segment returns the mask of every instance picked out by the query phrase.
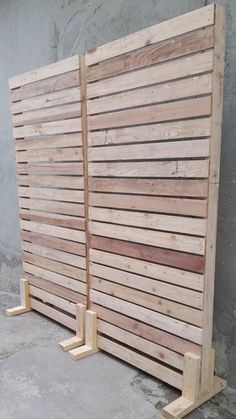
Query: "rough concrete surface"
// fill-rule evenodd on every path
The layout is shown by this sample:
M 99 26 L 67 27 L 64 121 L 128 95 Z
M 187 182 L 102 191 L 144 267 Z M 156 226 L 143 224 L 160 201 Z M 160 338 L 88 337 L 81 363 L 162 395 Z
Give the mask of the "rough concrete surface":
M 87 419 L 162 419 L 161 408 L 179 395 L 177 391 L 130 366 L 102 352 L 76 362 L 60 349 L 57 344 L 71 335 L 68 330 L 48 319 L 34 312 L 10 318 L 5 315 L 5 309 L 18 304 L 18 297 L 4 293 L 0 293 L 0 302 L 1 306 L 0 323 L 0 419 L 40 419 L 46 417 L 50 419 L 62 419 L 66 418 Z M 236 418 L 236 391 L 227 389 L 187 417 L 194 419 L 231 419 Z
M 82 53 L 99 45 L 188 11 L 201 7 L 212 2 L 203 0 L 73 0 L 0 0 L 0 7 L 0 119 L 0 265 L 0 289 L 10 292 L 17 292 L 21 273 L 21 255 L 15 175 L 15 164 L 11 125 L 8 77 L 42 66 L 77 53 Z M 227 26 L 224 105 L 222 148 L 221 179 L 217 250 L 214 331 L 214 345 L 217 351 L 216 371 L 227 380 L 229 385 L 236 388 L 236 254 L 235 248 L 236 242 L 236 142 L 234 137 L 236 130 L 236 74 L 235 70 L 236 62 L 236 0 L 217 0 L 227 8 Z

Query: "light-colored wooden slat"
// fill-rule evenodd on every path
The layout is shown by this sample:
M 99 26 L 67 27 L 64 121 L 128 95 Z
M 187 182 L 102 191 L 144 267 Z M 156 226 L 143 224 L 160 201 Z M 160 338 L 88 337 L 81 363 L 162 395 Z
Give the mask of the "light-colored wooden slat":
M 76 330 L 76 320 L 72 318 L 68 315 L 66 315 L 55 309 L 42 303 L 34 298 L 30 298 L 30 304 L 31 308 L 47 316 L 69 328 L 69 329 Z
M 118 194 L 90 193 L 89 195 L 90 205 L 93 206 L 125 209 L 156 212 L 173 214 L 195 216 L 202 217 L 206 217 L 206 200 L 198 200 L 171 198 L 165 197 L 145 196 L 133 196 Z
M 112 295 L 113 296 L 153 310 L 169 316 L 197 326 L 202 326 L 202 312 L 191 307 L 191 308 L 163 298 L 157 296 L 152 294 L 148 294 L 126 286 L 119 285 L 109 281 L 104 281 L 103 279 L 92 276 L 91 279 L 91 288 L 106 294 Z
M 84 193 L 83 191 L 71 190 L 63 190 L 42 188 L 26 187 L 20 187 L 19 186 L 18 191 L 20 197 L 26 197 L 30 198 L 56 200 L 61 201 L 74 202 L 83 203 L 84 201 Z
M 180 158 L 209 157 L 209 139 L 202 140 L 182 141 L 181 142 L 177 141 L 165 143 L 158 143 L 131 145 L 115 146 L 98 147 L 90 148 L 88 152 L 89 161 L 111 161 L 115 160 L 120 161 L 127 160 L 172 159 Z
M 83 175 L 83 164 L 79 162 L 65 163 L 55 162 L 57 163 L 42 163 L 33 162 L 29 163 L 18 163 L 17 166 L 17 174 L 27 174 L 60 175 L 66 175 L 70 176 L 75 175 Z
M 72 290 L 80 293 L 86 295 L 86 285 L 85 283 L 65 276 L 52 271 L 47 270 L 25 262 L 23 262 L 23 267 L 24 271 L 41 278 L 54 283 L 61 286 Z M 85 280 L 84 277 L 83 277 L 81 273 L 81 277 Z
M 55 249 L 59 250 L 73 254 L 82 256 L 86 256 L 85 245 L 83 244 L 62 239 L 47 236 L 42 234 L 34 233 L 27 231 L 21 231 L 21 234 L 22 240 L 36 244 L 41 246 L 50 247 L 51 249 Z
M 42 234 L 43 234 L 54 237 L 63 238 L 69 240 L 75 241 L 76 242 L 85 243 L 85 234 L 83 231 L 75 230 L 67 228 L 41 224 L 39 223 L 29 221 L 21 220 L 20 219 L 20 223 L 21 229 Z
M 58 250 L 47 247 L 43 247 L 43 246 L 23 241 L 22 246 L 22 247 L 24 251 L 33 253 L 35 255 L 42 256 L 42 257 L 50 259 L 70 265 L 75 268 L 76 267 L 80 268 L 85 269 L 85 258 L 80 256 L 70 254 L 63 251 Z
M 153 214 L 141 212 L 123 211 L 109 209 L 105 208 L 101 208 L 91 207 L 89 210 L 89 216 L 90 220 L 100 221 L 110 223 L 140 227 L 148 229 L 161 230 L 173 232 L 185 233 L 186 234 L 204 236 L 206 231 L 206 220 L 187 217 L 183 217 L 171 216 L 159 214 Z
M 80 280 L 80 278 L 84 278 L 84 272 L 83 270 L 76 267 L 72 266 L 53 260 L 30 253 L 24 252 L 23 253 L 23 259 L 24 263 L 29 263 L 35 266 L 41 267 L 65 276 L 78 280 Z M 82 265 L 84 265 L 84 261 L 82 261 Z M 83 259 L 85 258 L 80 258 Z
M 11 110 L 13 114 L 29 111 L 42 108 L 46 108 L 54 106 L 64 105 L 69 103 L 76 102 L 80 100 L 80 88 L 78 87 L 71 88 L 46 94 L 31 98 L 25 99 L 21 101 L 11 104 Z
M 94 50 L 86 54 L 86 61 L 88 66 L 96 63 L 131 51 L 142 47 L 175 37 L 188 32 L 214 24 L 214 9 L 213 5 L 211 5 L 174 18 L 169 20 L 142 30 L 109 43 L 101 46 Z
M 189 351 L 194 353 L 200 355 L 201 351 L 201 347 L 185 339 L 178 337 L 156 328 L 152 326 L 123 315 L 114 311 L 108 309 L 104 307 L 91 302 L 91 309 L 97 313 L 98 318 L 117 326 L 134 334 L 157 344 L 172 350 L 182 355 Z
M 211 118 L 199 118 L 199 119 L 169 122 L 165 122 L 158 124 L 147 125 L 136 127 L 130 127 L 111 130 L 107 130 L 95 132 L 89 132 L 88 137 L 88 142 L 90 147 L 95 146 L 129 143 L 133 143 L 149 141 L 160 141 L 185 138 L 198 138 L 210 136 L 211 132 Z
M 168 349 L 147 340 L 143 338 L 120 328 L 111 324 L 98 319 L 97 324 L 98 330 L 99 332 L 125 344 L 153 357 L 174 367 L 180 370 L 183 370 L 183 357 Z
M 131 89 L 135 89 L 153 84 L 162 83 L 176 79 L 198 74 L 212 70 L 213 62 L 213 55 L 212 50 L 208 50 L 208 51 L 196 54 L 186 57 L 156 65 L 151 67 L 120 75 L 88 84 L 87 91 L 88 97 L 89 99 L 96 97 L 107 95 Z
M 89 167 L 89 176 L 97 176 L 136 177 L 152 177 L 159 178 L 157 177 L 178 178 L 180 177 L 185 178 L 204 178 L 208 176 L 209 166 L 208 160 L 196 160 L 184 161 L 181 160 L 177 161 L 147 162 L 126 162 L 107 162 L 91 163 Z
M 25 219 L 27 220 L 39 222 L 45 224 L 50 224 L 65 227 L 67 227 L 80 230 L 85 230 L 85 222 L 83 218 L 58 214 L 44 212 L 38 211 L 34 211 L 26 209 L 20 209 L 20 213 L 19 214 L 21 219 Z
M 82 178 L 80 178 L 72 176 L 50 176 L 44 175 L 46 176 L 34 175 L 18 175 L 17 177 L 17 181 L 18 185 L 25 186 L 43 187 L 54 188 L 58 188 L 79 189 L 83 188 L 83 183 L 84 183 Z
M 183 235 L 158 231 L 150 230 L 145 230 L 141 228 L 137 228 L 105 223 L 93 221 L 89 221 L 89 226 L 90 232 L 95 235 L 107 237 L 116 238 L 122 240 L 146 244 L 163 248 L 167 248 L 185 252 L 197 254 L 204 255 L 205 249 L 205 239 L 199 237 Z
M 81 118 L 75 118 L 73 119 L 64 120 L 58 121 L 54 121 L 42 123 L 20 127 L 14 127 L 13 132 L 14 138 L 19 138 L 35 136 L 60 134 L 64 133 L 81 132 Z
M 174 59 L 208 49 L 213 47 L 214 36 L 213 31 L 213 26 L 181 35 L 176 38 L 169 39 L 155 44 L 146 45 L 141 49 L 135 50 L 109 60 L 100 62 L 93 66 L 89 66 L 87 69 L 87 81 L 92 82 L 96 80 L 100 80 L 106 77 L 114 76 L 125 72 Z
M 49 149 L 45 149 L 22 151 L 16 153 L 16 162 L 38 162 L 42 161 L 51 163 L 59 161 L 83 161 L 82 148 L 80 147 L 74 147 L 72 148 L 67 148 Z
M 123 346 L 116 343 L 109 339 L 107 339 L 102 336 L 98 336 L 98 345 L 102 350 L 106 351 L 119 358 L 138 368 L 143 370 L 155 377 L 164 381 L 177 388 L 182 389 L 182 375 L 174 371 L 172 371 L 168 368 L 133 351 Z
M 201 329 L 197 327 L 169 317 L 140 306 L 128 302 L 99 292 L 91 289 L 90 293 L 91 301 L 123 314 L 144 322 L 168 332 L 184 338 L 198 344 L 202 344 L 202 338 L 201 340 L 202 333 Z
M 30 295 L 37 298 L 41 299 L 44 303 L 51 304 L 73 315 L 77 314 L 76 313 L 76 308 L 75 304 L 62 298 L 40 289 L 31 285 L 30 285 L 29 289 L 30 291 Z
M 52 201 L 33 199 L 23 198 L 19 198 L 19 204 L 20 208 L 27 208 L 31 210 L 36 210 L 48 212 L 51 212 L 83 217 L 84 215 L 84 207 L 82 204 L 78 204 L 72 203 Z
M 90 249 L 90 260 L 95 263 L 112 267 L 121 270 L 155 279 L 161 281 L 166 282 L 173 285 L 178 285 L 179 287 L 194 288 L 203 291 L 203 276 L 198 274 L 153 263 L 142 260 L 105 252 L 93 249 Z M 196 293 L 199 298 L 199 301 L 201 301 L 200 293 Z M 96 270 L 96 275 L 99 276 L 99 275 Z M 124 275 L 125 279 L 125 273 L 121 273 Z
M 212 77 L 210 73 L 202 76 L 196 76 L 188 79 L 184 79 L 159 85 L 134 90 L 94 99 L 88 101 L 88 114 L 95 114 L 128 108 L 174 100 L 207 94 L 209 94 L 212 90 Z
M 97 115 L 90 116 L 88 119 L 88 126 L 89 130 L 93 130 L 126 126 L 137 125 L 166 121 L 209 116 L 211 113 L 211 96 L 207 96 L 193 99 L 188 99 L 179 101 L 147 106 L 148 107 L 142 107 Z
M 46 66 L 41 67 L 37 69 L 26 72 L 17 76 L 11 77 L 9 81 L 9 86 L 11 90 L 18 87 L 54 76 L 78 69 L 79 67 L 79 58 L 77 54 L 75 56 L 67 58 L 58 62 L 50 64 Z
M 149 179 L 125 179 L 103 178 L 89 178 L 89 190 L 97 192 L 107 192 L 120 193 L 139 194 L 160 196 L 169 196 L 192 197 L 206 197 L 207 195 L 208 180 L 197 180 L 181 179 L 175 180 L 167 179 L 169 180 Z
M 77 147 L 82 145 L 82 138 L 81 133 L 77 133 L 75 134 L 67 134 L 55 136 L 51 136 L 43 138 L 35 138 L 23 140 L 19 140 L 15 141 L 15 149 L 18 151 L 22 150 L 43 149 L 57 148 L 72 147 Z
M 55 107 L 51 108 L 28 111 L 21 114 L 13 115 L 12 118 L 14 126 L 28 125 L 33 124 L 44 122 L 62 120 L 80 117 L 81 115 L 81 106 L 79 102 L 78 103 L 68 104 Z

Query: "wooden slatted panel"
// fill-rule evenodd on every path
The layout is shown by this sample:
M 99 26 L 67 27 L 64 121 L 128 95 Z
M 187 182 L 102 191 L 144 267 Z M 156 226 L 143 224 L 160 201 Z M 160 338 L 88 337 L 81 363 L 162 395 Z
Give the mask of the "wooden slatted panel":
M 98 344 L 101 348 L 165 381 L 178 388 L 182 388 L 183 354 L 189 351 L 200 355 L 204 344 L 203 338 L 206 240 L 209 163 L 211 144 L 213 62 L 214 50 L 214 20 L 215 6 L 213 5 L 168 21 L 100 47 L 86 55 L 87 71 L 89 221 L 90 243 L 89 261 L 90 305 L 98 314 Z
M 75 330 L 75 303 L 87 304 L 86 263 L 86 240 L 85 231 L 83 145 L 81 122 L 81 97 L 79 56 L 75 56 L 70 58 L 36 70 L 14 77 L 10 81 L 12 103 L 11 107 L 16 151 L 18 193 L 19 197 L 20 222 L 22 238 L 24 276 L 29 280 L 30 285 L 31 307 L 35 309 L 68 327 Z

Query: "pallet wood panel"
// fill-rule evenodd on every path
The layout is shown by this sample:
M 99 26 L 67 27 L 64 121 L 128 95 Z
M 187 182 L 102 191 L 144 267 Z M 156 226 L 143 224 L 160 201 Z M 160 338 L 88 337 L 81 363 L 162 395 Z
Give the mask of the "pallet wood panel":
M 82 136 L 81 117 L 82 112 L 79 57 L 75 56 L 70 58 L 12 78 L 9 82 L 12 102 L 11 108 L 16 154 L 20 223 L 22 238 L 22 251 L 24 275 L 29 282 L 30 304 L 32 308 L 76 331 L 76 313 L 75 304 L 80 303 L 87 305 L 86 246 L 84 196 L 84 145 Z

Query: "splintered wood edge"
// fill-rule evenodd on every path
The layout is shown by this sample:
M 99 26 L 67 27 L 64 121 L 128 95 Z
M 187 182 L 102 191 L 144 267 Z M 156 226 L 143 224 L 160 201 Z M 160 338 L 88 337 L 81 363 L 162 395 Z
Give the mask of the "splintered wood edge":
M 181 396 L 177 399 L 165 407 L 162 412 L 164 417 L 168 419 L 180 419 L 184 417 L 189 413 L 213 397 L 221 391 L 226 387 L 226 381 L 216 376 L 215 375 L 213 389 L 208 393 L 204 395 L 199 397 L 195 402 L 191 402 L 191 401 Z
M 61 347 L 64 352 L 67 352 L 78 347 L 82 345 L 84 345 L 84 339 L 82 339 L 76 336 L 73 337 L 68 339 L 60 342 L 58 345 Z

